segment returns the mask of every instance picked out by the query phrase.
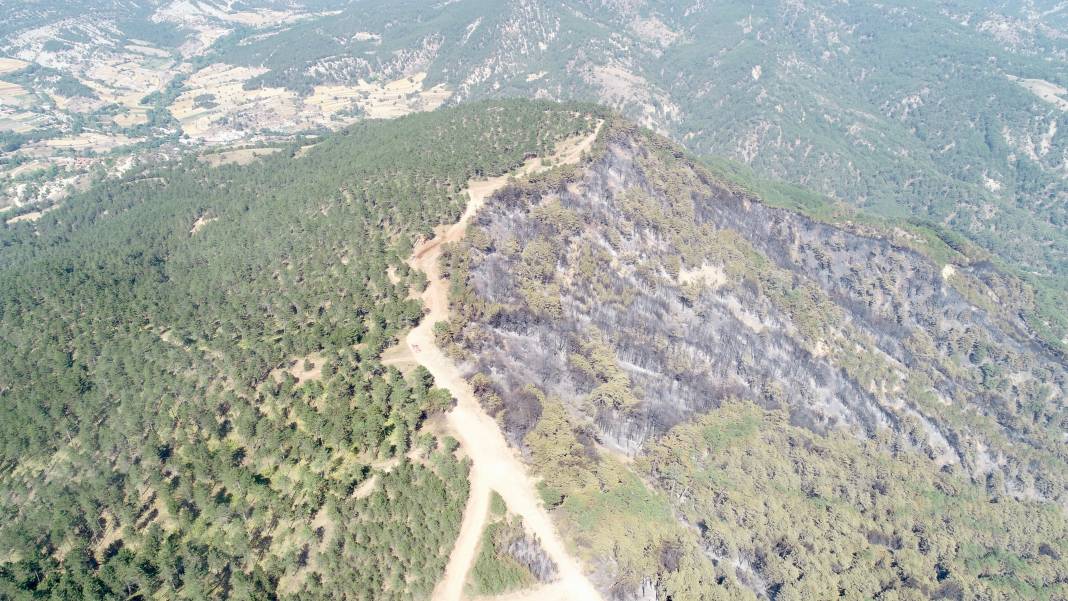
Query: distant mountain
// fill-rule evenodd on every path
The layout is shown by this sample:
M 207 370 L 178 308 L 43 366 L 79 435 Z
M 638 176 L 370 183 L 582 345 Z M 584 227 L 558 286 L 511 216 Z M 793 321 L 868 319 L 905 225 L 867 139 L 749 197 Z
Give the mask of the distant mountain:
M 911 217 L 963 232 L 1018 269 L 1063 292 L 1068 274 L 1068 145 L 1062 124 L 1068 101 L 1068 11 L 1054 2 L 996 9 L 985 3 L 898 3 L 776 2 L 753 6 L 727 2 L 564 2 L 531 0 L 505 3 L 469 1 L 431 5 L 421 2 L 357 3 L 343 12 L 220 50 L 219 60 L 270 68 L 256 80 L 261 85 L 299 86 L 428 72 L 427 85 L 442 83 L 454 92 L 452 100 L 509 96 L 597 100 L 681 142 L 694 152 L 730 157 L 765 175 L 783 179 L 880 214 Z M 276 53 L 277 44 L 301 39 L 299 53 Z
M 117 103 L 132 112 L 120 122 L 148 124 L 124 135 L 153 137 L 176 132 L 218 143 L 273 132 L 342 125 L 362 116 L 389 116 L 469 99 L 507 97 L 594 100 L 685 144 L 693 152 L 731 158 L 766 176 L 783 179 L 879 214 L 912 218 L 966 234 L 1064 304 L 1068 280 L 1068 145 L 1062 125 L 1068 101 L 1068 10 L 1053 0 L 999 5 L 987 2 L 890 3 L 776 2 L 772 3 L 542 0 L 436 2 L 432 1 L 284 3 L 161 2 L 150 6 L 107 2 L 87 20 L 74 18 L 66 4 L 19 5 L 3 50 L 30 61 L 41 50 L 26 32 L 32 23 L 50 31 L 45 64 L 95 77 L 73 66 L 90 59 L 60 49 L 93 39 L 94 51 L 138 38 L 196 60 L 176 60 L 160 82 L 142 85 L 150 120 L 138 118 L 137 102 Z M 1064 320 L 1049 314 L 1042 318 L 1060 339 L 1068 335 Z M 260 91 L 248 98 L 234 97 L 233 87 Z

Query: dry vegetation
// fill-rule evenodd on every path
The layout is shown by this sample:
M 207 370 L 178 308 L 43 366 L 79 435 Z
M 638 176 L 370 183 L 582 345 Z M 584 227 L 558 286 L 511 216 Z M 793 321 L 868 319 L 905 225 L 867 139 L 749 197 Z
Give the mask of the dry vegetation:
M 1044 101 L 1053 104 L 1062 110 L 1068 111 L 1068 89 L 1042 79 L 1038 79 L 1018 78 L 1010 76 L 1012 80 L 1031 92 Z
M 361 115 L 370 118 L 393 118 L 417 111 L 431 110 L 442 104 L 451 93 L 441 85 L 424 90 L 425 73 L 384 83 L 361 81 L 355 85 L 316 86 L 312 95 L 302 97 L 292 90 L 274 87 L 245 89 L 245 82 L 267 71 L 218 63 L 204 68 L 190 76 L 184 91 L 170 107 L 171 112 L 180 123 L 184 132 L 189 136 L 211 142 L 235 141 L 261 129 L 293 131 L 322 126 L 335 127 L 353 122 Z M 197 102 L 197 98 L 209 98 L 209 103 Z
M 394 118 L 414 111 L 431 110 L 441 105 L 452 93 L 444 86 L 439 85 L 424 90 L 425 73 L 419 73 L 414 76 L 395 80 L 383 84 L 360 81 L 356 86 L 316 86 L 314 94 L 303 101 L 306 107 L 315 106 L 323 116 L 330 116 L 340 111 L 350 109 L 354 106 L 359 107 L 368 118 Z
M 6 223 L 10 225 L 21 222 L 32 222 L 38 220 L 45 214 L 53 210 L 53 207 L 49 207 L 38 211 L 33 211 L 16 216 L 6 220 Z
M 29 64 L 24 61 L 17 59 L 5 57 L 0 57 L 0 75 L 20 70 Z
M 106 134 L 98 132 L 84 132 L 77 135 L 51 139 L 44 141 L 43 145 L 51 148 L 68 149 L 80 151 L 107 152 L 117 147 L 131 143 L 132 139 L 120 134 Z
M 201 155 L 200 159 L 205 163 L 214 167 L 231 164 L 242 165 L 247 165 L 263 157 L 272 155 L 280 151 L 282 148 L 249 148 L 232 150 Z
M 302 358 L 294 359 L 288 362 L 288 366 L 274 371 L 270 376 L 277 382 L 282 382 L 287 373 L 295 379 L 297 385 L 307 382 L 321 379 L 324 360 L 324 356 L 320 353 L 316 352 Z

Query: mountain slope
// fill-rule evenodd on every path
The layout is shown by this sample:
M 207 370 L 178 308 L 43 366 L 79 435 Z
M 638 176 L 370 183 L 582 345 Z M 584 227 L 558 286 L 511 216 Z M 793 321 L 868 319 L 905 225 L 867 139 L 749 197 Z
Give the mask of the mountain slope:
M 1068 158 L 1063 115 L 1068 104 L 1068 27 L 1064 5 L 1052 0 L 997 4 L 982 0 L 851 4 L 821 0 L 764 3 L 558 0 L 432 2 L 425 0 L 296 3 L 270 0 L 222 3 L 177 1 L 143 4 L 92 2 L 76 6 L 91 16 L 78 20 L 65 5 L 47 2 L 13 6 L 11 22 L 0 31 L 0 47 L 6 55 L 39 65 L 2 62 L 6 85 L 3 146 L 26 149 L 11 159 L 85 175 L 85 161 L 70 160 L 68 148 L 87 161 L 99 153 L 175 145 L 185 136 L 199 143 L 222 144 L 295 132 L 340 127 L 364 117 L 388 117 L 469 99 L 512 97 L 591 100 L 610 106 L 686 145 L 692 152 L 730 157 L 766 177 L 784 179 L 884 216 L 909 217 L 965 234 L 1033 284 L 1044 301 L 1030 320 L 1058 344 L 1068 339 L 1068 319 L 1059 308 L 1068 303 L 1068 239 L 1065 235 Z M 13 166 L 7 173 L 12 206 L 57 196 L 68 182 L 51 173 Z
M 1027 589 L 1038 596 L 1064 594 L 1064 572 L 1057 565 L 1066 522 L 1064 430 L 1067 371 L 1063 354 L 1039 340 L 1020 317 L 1020 308 L 1031 301 L 1019 283 L 964 255 L 942 265 L 927 256 L 938 250 L 909 232 L 852 223 L 830 224 L 766 205 L 758 198 L 713 174 L 656 135 L 616 123 L 589 164 L 505 189 L 481 213 L 466 241 L 448 257 L 458 315 L 438 336 L 468 363 L 476 391 L 546 480 L 543 492 L 590 561 L 600 565 L 599 580 L 619 598 L 718 588 L 777 598 L 804 598 L 835 587 L 874 594 L 889 587 L 927 596 L 983 591 L 1002 596 Z M 956 529 L 957 549 L 923 535 L 942 528 Z M 787 514 L 803 521 L 787 537 Z M 754 507 L 761 493 L 777 500 Z M 896 517 L 878 512 L 897 505 Z
M 683 143 L 693 152 L 731 157 L 764 175 L 787 180 L 879 214 L 927 220 L 964 233 L 1024 273 L 1060 292 L 1051 302 L 1063 304 L 1068 253 L 1064 213 L 1068 159 L 1063 123 L 1065 98 L 1055 90 L 1067 86 L 1064 7 L 1052 2 L 998 8 L 984 2 L 905 3 L 776 2 L 754 5 L 725 2 L 612 2 L 529 0 L 501 3 L 472 0 L 455 3 L 358 3 L 337 15 L 296 25 L 271 36 L 221 47 L 214 60 L 270 69 L 255 84 L 307 87 L 311 83 L 352 83 L 358 79 L 428 73 L 426 85 L 444 84 L 455 100 L 504 96 L 596 100 Z M 297 57 L 275 52 L 279 41 L 307 40 Z M 1058 341 L 1067 334 L 1062 316 L 1055 319 Z
M 1068 372 L 1063 352 L 1033 329 L 1036 299 L 1030 286 L 991 263 L 988 254 L 926 225 L 875 218 L 766 181 L 742 186 L 658 135 L 586 105 L 500 100 L 352 127 L 310 146 L 299 141 L 248 164 L 213 167 L 195 156 L 103 181 L 37 220 L 4 223 L 0 244 L 0 596 L 425 599 L 443 574 L 471 487 L 465 450 L 441 428 L 451 401 L 429 372 L 387 355 L 422 317 L 417 343 L 429 335 L 466 369 L 472 391 L 534 473 L 542 503 L 506 507 L 527 518 L 548 514 L 606 599 L 812 598 L 833 590 L 861 598 L 1057 598 L 1066 595 L 1065 433 Z M 487 201 L 463 239 L 442 249 L 452 319 L 431 325 L 418 299 L 429 278 L 403 259 L 441 223 L 456 223 L 467 205 L 466 181 L 505 174 L 562 139 L 591 133 L 599 119 L 606 122 L 581 162 L 510 182 Z M 560 557 L 559 541 L 546 541 L 548 554 Z
M 169 598 L 305 598 L 406 599 L 427 597 L 446 565 L 468 493 L 468 462 L 438 425 L 451 400 L 424 368 L 402 371 L 383 364 L 381 354 L 422 317 L 421 304 L 408 293 L 427 281 L 404 263 L 414 240 L 440 223 L 455 221 L 468 200 L 460 191 L 469 178 L 505 174 L 532 154 L 545 153 L 557 140 L 592 129 L 587 106 L 503 101 L 355 127 L 310 147 L 294 146 L 246 166 L 211 167 L 194 157 L 104 182 L 36 221 L 3 226 L 0 241 L 0 583 L 0 598 L 107 598 L 156 595 Z
M 551 165 L 570 165 L 579 160 L 597 137 L 599 125 L 591 132 L 560 142 L 552 155 L 529 159 L 517 172 L 484 180 L 472 180 L 466 190 L 470 198 L 459 220 L 438 232 L 433 238 L 423 241 L 413 249 L 408 265 L 425 274 L 428 284 L 420 297 L 426 307 L 425 315 L 419 324 L 408 333 L 405 342 L 414 361 L 429 371 L 437 384 L 452 394 L 457 404 L 446 414 L 446 422 L 471 460 L 469 499 L 460 533 L 443 577 L 431 597 L 435 601 L 458 601 L 461 597 L 467 575 L 471 571 L 491 502 L 491 495 L 496 495 L 508 510 L 520 518 L 523 526 L 552 564 L 556 584 L 567 594 L 552 601 L 576 598 L 598 601 L 598 593 L 583 575 L 581 565 L 572 558 L 544 508 L 540 506 L 534 485 L 520 459 L 509 446 L 495 421 L 482 410 L 473 392 L 457 367 L 435 345 L 435 327 L 450 317 L 448 298 L 449 282 L 443 278 L 439 264 L 444 247 L 462 239 L 471 220 L 493 194 L 506 186 L 513 177 L 544 171 Z

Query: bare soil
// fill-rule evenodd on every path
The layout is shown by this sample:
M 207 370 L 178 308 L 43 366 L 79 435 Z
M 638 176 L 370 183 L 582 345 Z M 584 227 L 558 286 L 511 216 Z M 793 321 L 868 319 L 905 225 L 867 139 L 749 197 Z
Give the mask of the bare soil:
M 214 167 L 230 164 L 241 165 L 248 165 L 260 158 L 274 154 L 282 150 L 281 148 L 245 148 L 221 152 L 204 154 L 200 158 L 201 161 Z
M 558 566 L 560 580 L 538 593 L 540 599 L 599 600 L 600 594 L 585 576 L 581 565 L 571 554 L 542 503 L 524 463 L 506 441 L 496 421 L 483 410 L 460 370 L 436 345 L 433 330 L 434 323 L 448 319 L 448 282 L 442 278 L 439 263 L 443 244 L 462 239 L 469 222 L 490 196 L 508 183 L 509 175 L 469 182 L 469 202 L 461 219 L 453 225 L 439 228 L 436 236 L 416 247 L 408 264 L 427 273 L 429 284 L 422 297 L 428 311 L 421 323 L 409 333 L 406 342 L 414 358 L 431 372 L 437 385 L 449 391 L 456 398 L 456 406 L 445 416 L 448 427 L 472 461 L 470 477 L 471 491 L 464 513 L 461 530 L 443 576 L 432 596 L 432 601 L 459 601 L 462 597 L 466 577 L 475 558 L 488 510 L 491 489 L 499 492 L 512 513 L 521 516 L 527 529 L 538 537 L 547 554 Z M 591 147 L 599 130 L 599 125 L 595 133 L 562 143 L 552 158 L 553 164 L 574 163 Z M 515 175 L 525 175 L 546 169 L 542 161 L 536 158 L 527 162 Z M 552 591 L 551 597 L 541 595 Z

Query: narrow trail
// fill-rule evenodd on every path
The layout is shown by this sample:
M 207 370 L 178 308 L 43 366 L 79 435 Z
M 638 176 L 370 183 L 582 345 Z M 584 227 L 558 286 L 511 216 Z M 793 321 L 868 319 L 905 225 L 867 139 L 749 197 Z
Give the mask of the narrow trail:
M 413 357 L 434 376 L 436 385 L 449 391 L 457 401 L 456 406 L 446 414 L 447 425 L 472 461 L 470 477 L 471 492 L 464 513 L 460 532 L 442 578 L 432 594 L 432 601 L 458 601 L 462 598 L 466 577 L 474 561 L 488 512 L 491 489 L 500 493 L 511 512 L 521 516 L 528 531 L 538 537 L 545 552 L 558 566 L 559 579 L 549 585 L 533 589 L 515 598 L 550 601 L 573 601 L 600 600 L 601 596 L 583 573 L 581 565 L 569 553 L 539 497 L 524 464 L 505 439 L 496 421 L 484 411 L 458 368 L 436 345 L 433 330 L 434 323 L 448 319 L 448 282 L 441 277 L 439 261 L 443 244 L 462 239 L 469 222 L 490 196 L 508 183 L 509 175 L 473 181 L 468 186 L 469 202 L 460 220 L 451 226 L 439 228 L 437 235 L 414 249 L 409 265 L 424 272 L 429 283 L 421 298 L 429 311 L 405 339 Z M 554 165 L 576 163 L 584 152 L 591 147 L 601 127 L 600 122 L 593 133 L 562 142 L 552 157 Z M 514 175 L 537 173 L 546 169 L 541 159 L 535 158 L 526 162 Z

